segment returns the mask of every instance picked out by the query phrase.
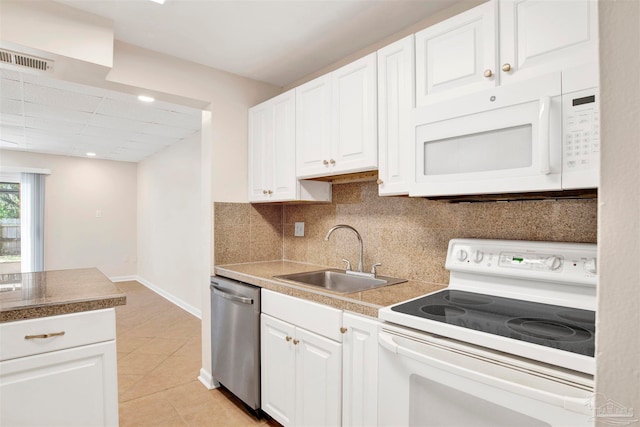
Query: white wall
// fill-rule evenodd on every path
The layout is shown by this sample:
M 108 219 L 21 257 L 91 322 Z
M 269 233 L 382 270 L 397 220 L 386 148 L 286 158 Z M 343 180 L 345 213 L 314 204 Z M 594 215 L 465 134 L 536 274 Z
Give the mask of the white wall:
M 640 139 L 640 14 L 640 1 L 601 1 L 599 5 L 600 37 L 601 103 L 602 142 L 601 179 L 599 202 L 599 275 L 596 338 L 597 361 L 596 386 L 598 405 L 603 405 L 609 399 L 634 412 L 632 425 L 638 426 L 640 417 L 640 265 Z M 597 425 L 608 425 L 605 417 Z M 602 416 L 612 415 L 605 412 Z
M 200 316 L 202 308 L 202 294 L 200 287 L 202 260 L 200 255 L 202 250 L 201 242 L 203 238 L 200 228 L 201 212 L 200 132 L 191 137 L 169 147 L 138 164 L 138 202 L 137 221 L 138 257 L 137 272 L 144 283 L 158 288 L 185 309 Z
M 96 267 L 109 277 L 130 276 L 136 274 L 136 164 L 132 163 L 2 150 L 0 154 L 0 167 L 31 167 L 51 170 L 51 175 L 47 176 L 45 186 L 45 269 L 49 270 Z M 97 210 L 101 211 L 102 217 L 96 218 Z
M 192 284 L 203 302 L 209 298 L 209 278 L 213 269 L 212 246 L 212 201 L 247 201 L 247 148 L 248 108 L 280 92 L 280 88 L 120 42 L 116 40 L 113 46 L 113 66 L 105 81 L 99 70 L 84 69 L 82 64 L 74 64 L 74 70 L 67 70 L 63 78 L 82 83 L 130 92 L 136 88 L 141 88 L 161 100 L 184 103 L 193 107 L 207 109 L 207 116 L 203 123 L 201 146 L 202 159 L 192 166 L 201 165 L 202 193 L 199 222 L 201 239 L 198 269 L 199 281 Z M 70 25 L 64 30 L 72 33 L 77 30 L 86 35 L 88 25 L 99 34 L 103 25 L 89 17 L 78 20 L 71 18 L 76 13 L 71 10 L 63 11 L 50 1 L 26 2 L 20 1 L 20 5 L 33 10 L 25 12 L 40 25 L 47 26 L 49 18 L 58 23 L 65 19 Z M 207 376 L 210 369 L 210 320 L 209 305 L 205 304 L 202 311 L 203 363 L 203 382 L 207 382 Z M 11 26 L 11 34 L 2 33 L 3 39 L 16 41 L 25 44 L 27 48 L 44 49 L 42 40 L 30 40 L 20 26 Z M 55 41 L 54 48 L 72 52 L 85 47 L 84 40 L 59 38 L 55 32 L 45 34 Z M 137 243 L 147 248 L 146 234 Z M 184 270 L 182 266 L 175 267 Z

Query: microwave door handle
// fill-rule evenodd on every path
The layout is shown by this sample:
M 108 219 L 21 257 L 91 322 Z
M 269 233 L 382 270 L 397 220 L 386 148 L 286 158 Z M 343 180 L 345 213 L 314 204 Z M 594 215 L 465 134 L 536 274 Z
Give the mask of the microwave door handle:
M 548 97 L 542 97 L 539 102 L 539 120 L 538 139 L 540 158 L 540 173 L 547 176 L 550 172 L 550 129 L 551 107 L 551 98 L 547 96 Z

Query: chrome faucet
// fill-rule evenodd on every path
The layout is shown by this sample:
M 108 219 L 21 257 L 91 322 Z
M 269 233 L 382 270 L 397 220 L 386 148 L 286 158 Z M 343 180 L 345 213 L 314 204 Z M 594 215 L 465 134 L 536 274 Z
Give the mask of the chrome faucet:
M 356 235 L 359 245 L 359 258 L 357 270 L 359 273 L 363 273 L 363 242 L 361 236 L 357 230 L 353 227 L 348 225 L 340 224 L 334 226 L 330 228 L 325 237 L 324 240 L 327 241 L 333 232 L 338 229 L 343 228 L 353 231 Z

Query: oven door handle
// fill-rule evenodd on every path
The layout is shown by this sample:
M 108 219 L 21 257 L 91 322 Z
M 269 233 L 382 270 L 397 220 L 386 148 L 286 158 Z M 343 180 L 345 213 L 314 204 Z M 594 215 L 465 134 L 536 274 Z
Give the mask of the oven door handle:
M 490 387 L 497 388 L 539 400 L 568 410 L 572 412 L 593 416 L 593 412 L 588 404 L 589 402 L 584 397 L 573 397 L 562 395 L 544 390 L 511 382 L 473 370 L 452 364 L 443 360 L 428 355 L 405 347 L 393 340 L 393 335 L 381 331 L 378 335 L 378 340 L 380 345 L 391 352 L 411 359 L 421 364 L 427 364 L 454 374 L 464 376 L 470 380 L 484 384 Z M 430 347 L 429 343 L 422 341 L 419 344 Z

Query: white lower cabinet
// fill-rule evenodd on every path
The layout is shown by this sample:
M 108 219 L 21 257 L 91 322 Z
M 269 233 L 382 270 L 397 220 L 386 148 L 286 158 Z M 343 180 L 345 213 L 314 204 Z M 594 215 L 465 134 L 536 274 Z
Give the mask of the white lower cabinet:
M 341 424 L 342 338 L 341 328 L 342 322 L 342 311 L 328 306 L 262 289 L 261 304 L 261 390 L 262 410 L 285 426 L 337 426 Z
M 343 426 L 377 426 L 378 364 L 378 330 L 379 322 L 375 319 L 344 312 L 343 317 L 343 327 L 346 331 L 343 340 L 343 372 L 342 387 L 343 397 L 342 422 Z
M 115 314 L 113 309 L 21 321 L 0 324 L 1 347 L 0 376 L 0 426 L 63 426 L 67 427 L 118 426 L 117 362 L 115 336 Z
M 341 402 L 341 344 L 263 313 L 261 317 L 262 399 L 262 409 L 277 421 L 285 426 L 340 426 Z
M 261 338 L 261 376 L 262 410 L 285 426 L 377 426 L 378 366 L 378 349 L 377 336 L 379 322 L 375 319 L 350 313 L 320 304 L 262 289 Z

